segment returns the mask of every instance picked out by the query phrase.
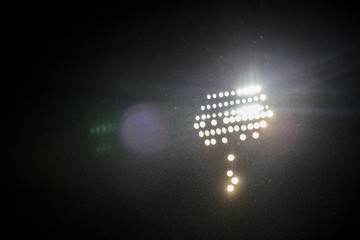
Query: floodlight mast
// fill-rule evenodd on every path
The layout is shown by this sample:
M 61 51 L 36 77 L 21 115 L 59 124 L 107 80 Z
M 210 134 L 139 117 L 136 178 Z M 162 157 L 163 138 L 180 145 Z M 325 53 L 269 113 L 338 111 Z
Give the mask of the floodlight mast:
M 199 107 L 202 114 L 195 116 L 194 129 L 199 131 L 198 134 L 201 139 L 204 139 L 205 146 L 213 146 L 221 144 L 228 145 L 233 138 L 228 138 L 236 134 L 241 142 L 251 139 L 258 139 L 260 135 L 258 132 L 267 127 L 267 119 L 272 117 L 273 113 L 266 101 L 266 96 L 262 91 L 261 86 L 252 86 L 223 92 L 207 94 L 206 97 L 207 103 Z M 235 190 L 235 186 L 239 184 L 239 175 L 234 172 L 233 165 L 237 158 L 233 153 L 229 153 L 227 159 L 230 165 L 229 169 L 226 174 L 229 180 L 226 189 L 230 194 Z

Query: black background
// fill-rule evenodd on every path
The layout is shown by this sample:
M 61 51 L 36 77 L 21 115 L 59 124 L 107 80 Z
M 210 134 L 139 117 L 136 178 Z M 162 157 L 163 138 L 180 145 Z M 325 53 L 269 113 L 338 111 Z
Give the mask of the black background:
M 5 97 L 5 168 L 4 181 L 6 185 L 6 223 L 2 225 L 13 238 L 23 235 L 45 239 L 327 239 L 357 239 L 358 191 L 359 132 L 360 104 L 359 93 L 359 39 L 359 17 L 356 6 L 344 2 L 319 4 L 292 1 L 269 3 L 260 1 L 215 3 L 193 1 L 185 2 L 138 1 L 113 4 L 21 4 L 7 8 L 5 49 L 11 53 L 7 61 L 12 65 L 8 87 L 3 86 Z M 254 83 L 263 84 L 275 114 L 268 128 L 258 141 L 231 145 L 231 149 L 239 158 L 238 166 L 242 181 L 240 189 L 231 197 L 224 191 L 227 149 L 220 147 L 207 148 L 192 127 L 194 116 L 199 113 L 198 107 L 206 101 L 205 94 Z M 167 144 L 161 151 L 150 155 L 135 154 L 124 147 L 116 134 L 108 137 L 115 147 L 107 153 L 99 153 L 94 150 L 99 141 L 88 133 L 90 128 L 108 121 L 119 123 L 127 109 L 140 102 L 157 104 L 166 118 Z

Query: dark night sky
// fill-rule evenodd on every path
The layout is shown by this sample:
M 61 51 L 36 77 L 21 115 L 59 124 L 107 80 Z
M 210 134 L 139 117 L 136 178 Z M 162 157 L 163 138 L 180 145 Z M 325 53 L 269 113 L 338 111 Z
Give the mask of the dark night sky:
M 359 15 L 356 7 L 343 2 L 328 4 L 299 3 L 295 1 L 268 3 L 260 1 L 222 3 L 188 2 L 130 1 L 112 5 L 30 4 L 11 7 L 7 27 L 9 44 L 4 46 L 13 53 L 9 61 L 13 66 L 6 102 L 5 156 L 6 214 L 7 223 L 3 225 L 14 238 L 23 234 L 43 239 L 329 239 L 357 239 L 359 162 L 360 156 L 360 46 Z M 256 83 L 264 86 L 276 116 L 259 140 L 223 147 L 206 148 L 192 127 L 194 118 L 208 93 Z M 163 133 L 162 142 L 156 151 L 146 154 L 135 153 L 120 137 L 124 120 L 130 113 L 130 108 L 140 103 L 154 107 L 159 117 L 160 129 L 145 131 L 142 135 Z M 225 157 L 230 148 L 240 159 L 237 164 L 242 180 L 241 188 L 230 198 L 224 190 Z M 90 128 L 105 123 L 113 123 L 115 132 L 99 137 L 90 134 Z M 99 145 L 108 147 L 99 151 Z

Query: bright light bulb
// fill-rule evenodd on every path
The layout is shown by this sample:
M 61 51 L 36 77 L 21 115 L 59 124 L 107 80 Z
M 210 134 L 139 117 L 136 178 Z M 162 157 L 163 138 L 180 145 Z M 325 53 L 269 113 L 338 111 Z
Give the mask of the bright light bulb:
M 201 110 L 204 111 L 205 110 L 205 106 L 201 106 Z
M 215 99 L 216 98 L 216 94 L 214 94 L 211 96 Z
M 260 100 L 264 101 L 266 98 L 267 97 L 263 94 L 260 96 Z
M 214 104 L 211 106 L 215 109 L 217 106 L 218 105 Z
M 228 132 L 231 133 L 232 133 L 234 129 L 232 128 L 234 127 L 230 126 L 228 128 Z
M 273 116 L 273 112 L 270 110 L 269 109 L 266 113 L 267 117 L 272 117 Z
M 194 123 L 194 127 L 195 129 L 199 129 L 199 124 L 198 123 Z
M 208 94 L 207 97 L 207 99 L 211 99 L 211 95 Z
M 255 139 L 259 138 L 259 133 L 257 132 L 253 132 L 252 137 Z
M 213 126 L 216 126 L 217 124 L 217 122 L 214 118 L 211 122 L 212 127 Z
M 242 131 L 246 131 L 247 129 L 246 125 L 241 125 L 241 129 Z
M 227 187 L 227 191 L 230 192 L 232 192 L 234 190 L 234 186 L 232 185 L 228 185 Z
M 229 154 L 227 158 L 229 161 L 233 161 L 235 158 L 236 157 L 232 154 Z
M 221 133 L 221 129 L 217 128 L 216 131 L 216 132 L 219 136 Z
M 206 126 L 205 122 L 203 121 L 200 122 L 200 127 L 203 128 Z
M 233 175 L 233 171 L 229 170 L 228 172 L 227 170 L 227 175 L 228 177 L 232 177 Z
M 241 134 L 240 136 L 240 140 L 245 141 L 246 139 L 246 135 L 245 134 Z
M 219 94 L 220 99 L 221 98 L 223 97 L 223 93 L 221 91 Z
M 216 143 L 216 140 L 215 139 L 211 139 L 210 143 L 213 145 L 217 144 Z
M 237 132 L 240 130 L 240 127 L 237 125 L 234 126 L 234 131 Z
M 204 136 L 204 132 L 203 131 L 199 131 L 199 137 L 203 137 Z
M 229 96 L 229 92 L 226 91 L 224 94 L 227 98 Z
M 224 138 L 223 136 L 222 141 L 225 145 L 228 141 L 229 140 L 225 137 Z
M 196 121 L 199 121 L 200 119 L 199 115 L 198 117 L 197 115 L 195 118 Z
M 234 96 L 235 95 L 235 91 L 231 91 L 231 95 Z
M 239 181 L 237 177 L 233 177 L 231 180 L 231 181 L 233 184 L 237 184 Z
M 260 126 L 263 128 L 265 128 L 267 125 L 266 121 L 262 120 L 261 122 L 260 120 Z
M 207 139 L 204 141 L 206 146 L 209 146 L 210 145 L 210 141 L 211 140 Z

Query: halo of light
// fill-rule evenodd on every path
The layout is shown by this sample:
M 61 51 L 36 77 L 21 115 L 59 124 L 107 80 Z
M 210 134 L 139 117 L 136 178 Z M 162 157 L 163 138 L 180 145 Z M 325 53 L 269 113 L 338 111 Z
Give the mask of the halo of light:
M 261 118 L 266 118 L 267 115 L 266 112 L 262 111 L 260 114 Z
M 248 98 L 247 100 L 250 104 L 252 102 L 252 98 Z
M 255 122 L 254 125 L 254 129 L 259 129 L 260 127 L 260 123 L 259 122 Z
M 206 119 L 206 115 L 204 113 L 201 117 L 202 120 L 205 120 Z
M 269 109 L 269 105 L 265 105 L 265 108 L 266 110 Z
M 259 99 L 256 95 L 254 98 L 254 101 L 258 101 Z
M 227 157 L 228 161 L 234 161 L 235 157 L 233 154 L 229 154 Z
M 269 109 L 266 113 L 267 117 L 272 117 L 273 116 L 273 112 L 270 110 Z
M 245 141 L 246 139 L 246 135 L 245 134 L 241 134 L 240 136 L 240 140 Z
M 208 94 L 207 97 L 207 99 L 211 99 L 211 95 Z
M 230 105 L 234 105 L 234 101 L 232 99 L 230 102 Z
M 248 118 L 247 114 L 242 114 L 241 119 L 243 120 L 241 121 L 246 121 Z
M 224 102 L 224 106 L 227 107 L 228 106 L 228 102 Z
M 205 106 L 201 106 L 201 110 L 204 111 L 205 110 Z
M 203 131 L 199 131 L 199 137 L 203 137 L 204 136 L 204 132 Z
M 222 133 L 225 134 L 226 134 L 227 131 L 225 127 L 222 128 Z
M 216 113 L 213 113 L 212 116 L 212 118 L 216 118 Z
M 216 126 L 217 124 L 217 122 L 214 118 L 212 121 L 211 119 L 211 124 L 212 126 Z
M 227 191 L 230 192 L 232 192 L 234 190 L 234 186 L 232 185 L 228 185 L 227 187 Z
M 210 119 L 211 115 L 210 117 L 210 114 L 207 114 L 206 118 L 209 119 Z
M 215 131 L 216 130 L 212 129 L 211 128 L 210 133 L 213 137 L 215 135 Z
M 241 125 L 241 129 L 242 131 L 246 131 L 247 129 L 246 125 Z
M 250 122 L 247 126 L 248 129 L 251 130 L 254 128 L 254 125 L 251 123 Z
M 231 115 L 236 115 L 236 110 L 231 110 Z
M 252 137 L 255 139 L 259 138 L 259 133 L 257 132 L 253 132 Z
M 228 124 L 229 122 L 229 118 L 227 117 L 226 116 L 223 120 L 224 124 Z
M 222 107 L 222 103 L 219 103 L 218 106 L 219 107 L 221 108 Z
M 229 92 L 227 91 L 223 94 L 227 97 L 229 96 Z
M 204 121 L 201 121 L 199 125 L 200 125 L 201 128 L 204 128 L 206 125 Z
M 237 177 L 233 177 L 231 180 L 232 184 L 237 184 L 239 181 Z
M 237 132 L 240 130 L 240 127 L 237 125 L 234 126 L 234 131 Z
M 213 110 L 214 109 L 218 106 L 214 103 L 213 105 L 212 105 Z
M 260 94 L 260 100 L 263 101 L 266 99 L 266 95 L 262 94 L 261 96 Z
M 233 97 L 235 95 L 235 91 L 231 91 L 230 95 L 231 94 Z
M 223 136 L 222 141 L 225 145 L 228 141 L 229 140 L 225 137 L 224 138 Z
M 219 136 L 221 133 L 221 129 L 217 128 L 216 131 L 216 132 Z
M 220 99 L 221 98 L 223 97 L 223 93 L 221 91 L 219 94 Z
M 199 115 L 198 117 L 197 115 L 195 118 L 196 121 L 199 121 L 200 119 Z
M 267 126 L 267 122 L 263 120 L 261 122 L 260 120 L 260 125 L 263 129 L 264 128 Z
M 199 129 L 199 124 L 198 123 L 194 123 L 194 127 L 195 129 Z
M 242 121 L 241 120 L 241 116 L 237 115 L 235 117 L 235 121 L 238 122 Z
M 236 99 L 235 103 L 238 104 L 240 104 L 240 100 L 238 99 Z
M 228 132 L 231 133 L 232 133 L 234 129 L 232 128 L 234 127 L 230 126 L 228 128 Z
M 204 135 L 208 137 L 210 134 L 211 133 L 207 130 L 206 129 L 204 133 L 206 134 Z
M 229 119 L 230 123 L 234 123 L 235 121 L 235 117 L 233 116 L 232 115 Z
M 207 138 L 204 142 L 206 146 L 209 146 L 210 144 L 210 140 L 208 139 Z
M 213 146 L 214 145 L 216 144 L 216 139 L 212 138 L 210 142 Z
M 246 103 L 246 99 L 242 99 L 242 103 L 245 104 Z
M 218 117 L 222 117 L 223 114 L 220 112 L 218 113 Z
M 232 177 L 233 175 L 233 171 L 229 170 L 228 170 L 226 174 L 227 174 L 228 177 Z
M 208 105 L 206 107 L 208 110 L 212 108 L 210 107 L 212 106 Z
M 225 111 L 224 114 L 224 116 L 229 116 L 229 112 L 227 111 Z
M 214 99 L 218 96 L 214 93 L 212 96 Z

